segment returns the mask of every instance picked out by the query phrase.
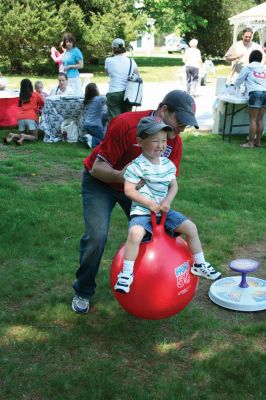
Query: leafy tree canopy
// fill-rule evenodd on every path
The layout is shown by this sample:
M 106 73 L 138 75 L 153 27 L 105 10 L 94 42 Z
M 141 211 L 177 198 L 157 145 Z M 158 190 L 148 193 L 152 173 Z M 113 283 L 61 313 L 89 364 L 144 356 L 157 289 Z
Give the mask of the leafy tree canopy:
M 61 41 L 64 32 L 72 32 L 76 37 L 78 47 L 82 50 L 85 60 L 106 56 L 111 50 L 110 45 L 113 38 L 121 37 L 128 42 L 136 39 L 139 34 L 149 29 L 148 19 L 152 18 L 155 22 L 154 28 L 156 32 L 169 33 L 177 31 L 182 33 L 188 40 L 195 36 L 199 41 L 199 46 L 204 56 L 222 56 L 231 43 L 232 37 L 232 31 L 227 18 L 263 2 L 259 0 L 239 0 L 235 2 L 228 0 L 121 0 L 67 0 L 63 2 L 59 0 L 6 0 L 0 2 L 0 29 L 1 45 L 0 62 L 9 62 L 10 66 L 13 71 L 19 72 L 28 68 L 39 72 L 46 71 L 54 67 L 50 60 L 50 46 L 58 46 Z
M 58 46 L 61 41 L 64 32 L 71 32 L 76 36 L 77 46 L 81 48 L 86 60 L 92 57 L 99 57 L 104 56 L 109 52 L 112 39 L 120 36 L 128 42 L 134 39 L 145 25 L 147 18 L 144 12 L 139 13 L 135 8 L 133 0 L 117 0 L 67 1 L 63 2 L 55 0 L 6 0 L 0 3 L 0 35 L 2 39 L 1 50 L 1 58 L 9 61 L 12 70 L 19 72 L 26 68 L 46 70 L 48 65 L 52 65 L 50 61 L 50 46 Z
M 228 18 L 257 5 L 264 2 L 259 0 L 240 0 L 233 2 L 230 0 L 178 0 L 174 1 L 170 0 L 144 0 L 142 3 L 143 10 L 156 20 L 156 29 L 163 33 L 168 33 L 178 31 L 189 40 L 195 36 L 199 41 L 199 46 L 204 56 L 223 56 L 225 52 L 230 45 L 232 40 L 232 28 L 229 24 Z

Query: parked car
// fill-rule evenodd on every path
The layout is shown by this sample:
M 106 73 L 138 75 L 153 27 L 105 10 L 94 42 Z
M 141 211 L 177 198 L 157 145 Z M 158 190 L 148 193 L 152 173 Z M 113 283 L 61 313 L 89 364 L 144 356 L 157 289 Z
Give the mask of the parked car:
M 177 38 L 172 37 L 167 39 L 165 45 L 166 45 L 166 49 L 170 55 L 171 54 L 174 52 L 180 52 L 182 55 L 189 46 L 183 38 Z

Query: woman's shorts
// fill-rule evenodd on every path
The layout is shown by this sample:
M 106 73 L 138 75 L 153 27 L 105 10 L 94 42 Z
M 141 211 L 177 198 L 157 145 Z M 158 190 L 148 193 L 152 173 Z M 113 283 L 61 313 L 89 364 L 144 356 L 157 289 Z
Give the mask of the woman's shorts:
M 187 217 L 177 211 L 169 210 L 167 214 L 165 225 L 165 230 L 170 236 L 175 237 L 179 235 L 179 233 L 173 231 L 177 228 L 185 221 L 188 219 Z M 136 225 L 141 226 L 145 229 L 146 233 L 142 241 L 142 242 L 146 242 L 150 240 L 151 240 L 152 234 L 152 230 L 151 219 L 150 215 L 135 215 L 131 217 L 129 224 L 129 229 Z M 157 217 L 157 223 L 159 222 L 161 217 Z
M 262 108 L 266 108 L 266 91 L 253 91 L 249 93 L 248 107 L 251 108 L 255 108 L 259 109 Z
M 18 124 L 19 132 L 25 132 L 27 130 L 31 131 L 36 130 L 38 129 L 38 125 L 36 121 L 27 119 L 23 120 L 18 120 Z

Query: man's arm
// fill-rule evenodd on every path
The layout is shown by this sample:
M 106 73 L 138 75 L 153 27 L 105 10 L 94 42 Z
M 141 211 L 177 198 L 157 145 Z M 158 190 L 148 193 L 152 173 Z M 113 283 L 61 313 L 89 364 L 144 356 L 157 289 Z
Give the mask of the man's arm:
M 235 56 L 231 55 L 225 55 L 225 60 L 229 62 L 240 60 L 243 56 L 243 54 Z
M 123 184 L 124 182 L 124 176 L 125 168 L 119 171 L 120 170 L 115 170 L 112 166 L 105 161 L 97 157 L 90 172 L 92 176 L 101 181 L 108 184 L 110 183 L 114 183 Z
M 224 57 L 225 60 L 229 62 L 236 61 L 242 58 L 243 56 L 243 54 L 238 54 L 237 48 L 236 48 L 235 44 L 229 48 Z

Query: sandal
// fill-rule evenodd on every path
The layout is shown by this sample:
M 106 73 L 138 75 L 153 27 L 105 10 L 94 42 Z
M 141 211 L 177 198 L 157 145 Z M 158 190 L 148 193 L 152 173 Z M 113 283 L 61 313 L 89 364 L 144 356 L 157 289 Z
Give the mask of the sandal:
M 253 144 L 247 143 L 243 143 L 245 144 L 241 144 L 240 147 L 245 148 L 252 148 L 255 146 Z

